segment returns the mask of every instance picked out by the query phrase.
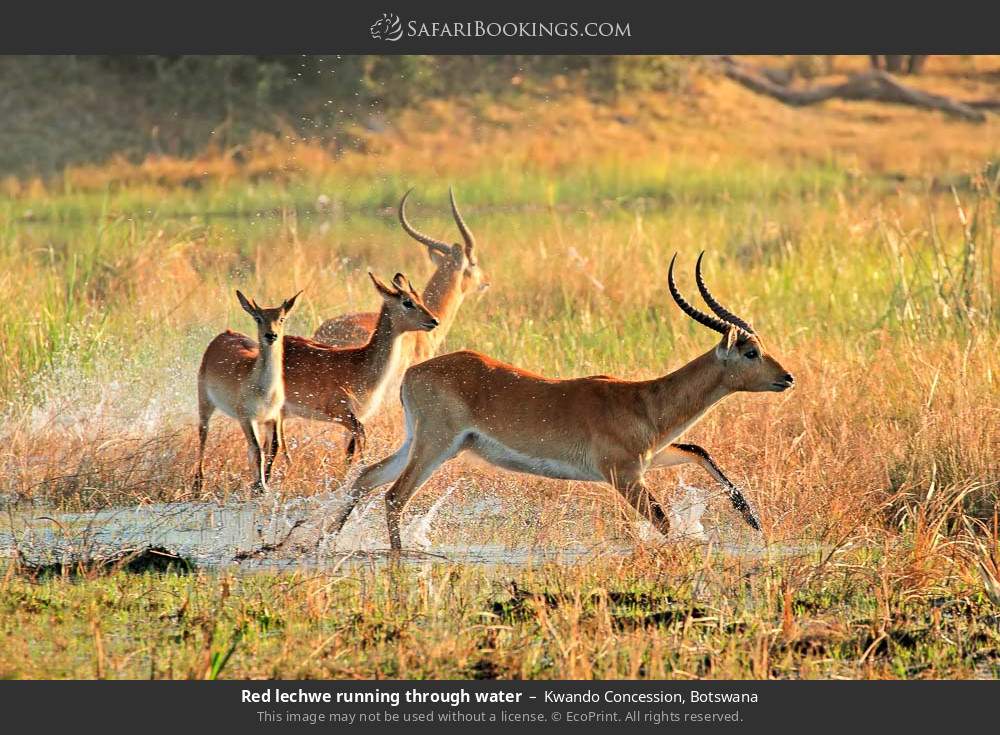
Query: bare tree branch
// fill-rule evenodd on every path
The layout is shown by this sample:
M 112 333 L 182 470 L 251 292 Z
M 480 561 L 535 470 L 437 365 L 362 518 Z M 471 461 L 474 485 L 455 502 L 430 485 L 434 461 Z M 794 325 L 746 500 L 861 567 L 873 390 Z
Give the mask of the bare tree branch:
M 761 71 L 740 63 L 729 57 L 723 56 L 717 58 L 718 65 L 726 76 L 753 91 L 771 97 L 791 106 L 807 106 L 835 98 L 858 101 L 864 100 L 908 105 L 926 109 L 938 110 L 959 118 L 974 122 L 983 122 L 987 117 L 980 109 L 996 109 L 1000 100 L 980 100 L 969 103 L 915 89 L 901 84 L 889 74 L 877 69 L 852 75 L 843 83 L 798 89 L 776 83 Z

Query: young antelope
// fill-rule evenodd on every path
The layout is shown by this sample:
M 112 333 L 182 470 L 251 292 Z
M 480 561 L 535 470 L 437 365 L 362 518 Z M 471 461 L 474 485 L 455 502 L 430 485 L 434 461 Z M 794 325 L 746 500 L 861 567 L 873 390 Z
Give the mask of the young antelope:
M 282 408 L 285 401 L 285 389 L 283 377 L 284 323 L 301 291 L 275 308 L 262 308 L 237 290 L 236 295 L 242 307 L 257 324 L 257 343 L 244 334 L 228 330 L 215 337 L 205 350 L 198 374 L 199 449 L 195 488 L 200 490 L 203 484 L 203 460 L 210 419 L 217 409 L 239 422 L 247 441 L 249 459 L 256 489 L 267 490 L 275 455 L 284 446 Z

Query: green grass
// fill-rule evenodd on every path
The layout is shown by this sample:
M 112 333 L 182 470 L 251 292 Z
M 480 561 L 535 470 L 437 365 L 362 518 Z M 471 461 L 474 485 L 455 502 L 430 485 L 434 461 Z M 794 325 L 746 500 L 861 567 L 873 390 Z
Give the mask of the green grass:
M 317 176 L 292 175 L 289 180 L 221 180 L 207 168 L 200 177 L 194 164 L 192 178 L 186 187 L 168 179 L 158 184 L 153 176 L 137 182 L 113 182 L 100 189 L 65 184 L 46 196 L 9 199 L 1 211 L 8 220 L 75 224 L 116 216 L 147 220 L 194 217 L 200 220 L 252 217 L 284 210 L 314 211 L 318 196 L 327 195 L 334 206 L 366 212 L 397 205 L 402 192 L 415 186 L 424 202 L 446 201 L 448 185 L 454 185 L 462 203 L 472 206 L 501 207 L 545 206 L 588 207 L 596 201 L 612 203 L 650 200 L 648 206 L 711 204 L 749 200 L 761 202 L 818 197 L 844 187 L 847 175 L 834 167 L 807 164 L 787 171 L 768 164 L 737 163 L 706 168 L 701 162 L 679 158 L 666 167 L 659 161 L 645 162 L 612 158 L 555 175 L 546 168 L 518 159 L 501 159 L 497 165 L 446 180 L 422 172 L 374 171 L 360 176 L 354 171 L 339 175 L 334 164 Z
M 994 322 L 997 312 L 992 213 L 996 197 L 988 191 L 965 196 L 975 232 L 962 233 L 950 194 L 888 201 L 897 211 L 883 219 L 880 197 L 861 197 L 850 213 L 838 208 L 836 175 L 816 171 L 782 177 L 763 171 L 714 178 L 677 171 L 649 192 L 634 182 L 603 181 L 594 192 L 579 182 L 561 180 L 554 204 L 573 203 L 564 209 L 518 209 L 537 198 L 523 180 L 485 190 L 483 181 L 459 181 L 462 202 L 482 244 L 482 258 L 496 287 L 483 304 L 504 320 L 459 320 L 455 340 L 560 373 L 593 365 L 640 364 L 674 346 L 674 308 L 660 297 L 666 263 L 676 250 L 689 262 L 702 247 L 711 251 L 709 266 L 717 290 L 753 310 L 755 319 L 798 337 L 819 332 L 866 339 L 884 327 L 893 333 L 964 334 Z M 0 395 L 7 396 L 70 349 L 84 366 L 117 341 L 147 343 L 137 332 L 152 334 L 155 342 L 191 329 L 180 301 L 209 302 L 211 313 L 232 313 L 221 286 L 266 287 L 269 299 L 297 286 L 307 288 L 308 306 L 297 327 L 306 332 L 323 316 L 369 302 L 360 270 L 369 264 L 384 271 L 428 272 L 425 258 L 401 235 L 392 215 L 369 216 L 394 202 L 403 186 L 383 181 L 384 192 L 366 182 L 343 192 L 360 210 L 343 218 L 315 212 L 212 218 L 203 213 L 230 207 L 244 213 L 239 192 L 187 194 L 184 206 L 164 196 L 152 210 L 132 199 L 134 192 L 100 198 L 64 196 L 16 205 L 36 212 L 43 222 L 21 221 L 13 208 L 0 233 L 0 258 L 8 268 L 8 292 L 21 307 L 0 316 L 8 357 L 0 371 Z M 184 259 L 202 278 L 179 291 L 169 280 L 136 283 L 135 268 L 173 257 Z M 427 231 L 453 237 L 451 224 L 442 216 L 446 194 L 438 187 L 426 187 L 411 215 Z M 154 288 L 167 314 L 135 314 L 136 291 Z M 252 194 L 281 207 L 271 190 Z M 187 208 L 201 216 L 161 216 Z M 502 197 L 514 212 L 491 208 Z M 547 282 L 552 271 L 565 273 L 560 282 Z M 313 183 L 308 202 L 326 187 Z M 624 190 L 629 192 L 625 206 L 614 203 Z M 532 319 L 532 329 L 517 328 L 521 319 Z M 788 313 L 794 314 L 796 331 L 788 328 Z M 283 266 L 291 258 L 298 264 L 294 271 Z M 569 358 L 568 364 L 550 359 L 557 354 Z M 109 211 L 137 212 L 134 219 Z M 546 350 L 554 337 L 561 350 Z
M 808 575 L 815 557 L 746 565 L 691 549 L 676 549 L 662 558 L 642 553 L 617 563 L 595 560 L 579 566 L 550 565 L 532 568 L 495 568 L 436 563 L 401 566 L 347 565 L 339 573 L 231 574 L 113 574 L 76 582 L 53 578 L 32 582 L 9 577 L 0 594 L 0 631 L 6 643 L 0 657 L 0 677 L 246 678 L 393 677 L 404 678 L 580 678 L 749 677 L 816 678 L 869 676 L 951 678 L 1000 675 L 996 612 L 982 595 L 956 578 L 933 593 L 886 601 L 879 586 L 865 586 L 857 553 L 838 555 L 834 575 Z

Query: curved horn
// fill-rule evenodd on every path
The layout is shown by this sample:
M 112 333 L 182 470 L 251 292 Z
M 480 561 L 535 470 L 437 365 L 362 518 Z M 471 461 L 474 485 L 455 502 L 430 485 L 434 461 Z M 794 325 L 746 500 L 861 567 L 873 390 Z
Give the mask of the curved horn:
M 414 189 L 412 188 L 403 195 L 400 203 L 398 212 L 399 220 L 404 230 L 414 239 L 431 249 L 443 255 L 450 255 L 451 249 L 447 243 L 435 239 L 421 233 L 412 226 L 407 219 L 405 213 L 405 206 L 407 199 Z
M 673 269 L 677 255 L 675 253 L 671 260 L 668 272 L 668 286 L 671 294 L 674 300 L 683 312 L 699 323 L 723 335 L 727 334 L 731 325 L 717 318 L 700 311 L 688 303 L 681 295 L 676 286 L 673 275 Z
M 469 254 L 475 246 L 475 239 L 465 222 L 460 213 L 456 202 L 452 187 L 449 187 L 449 193 L 450 201 L 453 217 L 461 233 L 466 245 L 466 250 Z
M 703 298 L 713 312 L 726 321 L 737 326 L 751 334 L 756 334 L 751 324 L 745 321 L 731 312 L 723 306 L 713 297 L 704 281 L 701 270 L 702 261 L 705 251 L 702 251 L 697 260 L 695 272 L 697 286 Z

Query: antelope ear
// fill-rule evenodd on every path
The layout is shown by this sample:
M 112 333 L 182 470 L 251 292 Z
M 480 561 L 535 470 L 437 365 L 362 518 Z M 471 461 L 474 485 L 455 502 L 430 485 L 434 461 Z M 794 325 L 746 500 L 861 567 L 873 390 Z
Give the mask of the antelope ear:
M 724 360 L 730 356 L 736 345 L 738 340 L 738 331 L 735 326 L 729 325 L 727 331 L 723 336 L 715 352 L 719 358 Z
M 398 274 L 394 280 L 394 283 L 400 290 L 402 294 L 408 293 L 413 296 L 419 298 L 419 296 L 412 284 L 406 276 L 402 274 Z
M 240 290 L 236 290 L 237 297 L 243 309 L 252 316 L 257 316 L 257 310 L 244 295 Z
M 297 298 L 300 296 L 303 291 L 301 290 L 290 298 L 284 301 L 282 305 L 282 311 L 286 314 L 290 312 L 296 302 Z
M 397 290 L 386 284 L 382 281 L 369 270 L 368 274 L 376 288 L 383 296 L 397 296 Z

